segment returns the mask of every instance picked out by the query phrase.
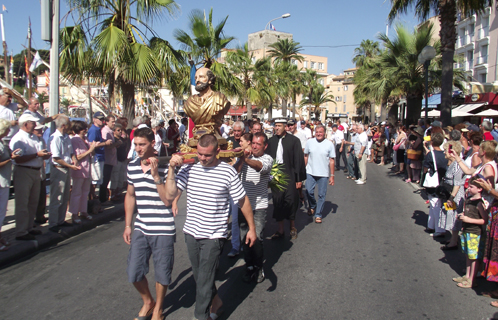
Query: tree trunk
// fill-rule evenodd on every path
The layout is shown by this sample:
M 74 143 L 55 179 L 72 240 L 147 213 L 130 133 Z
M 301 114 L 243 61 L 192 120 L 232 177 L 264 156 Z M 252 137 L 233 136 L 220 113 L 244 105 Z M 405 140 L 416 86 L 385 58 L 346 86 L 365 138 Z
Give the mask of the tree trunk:
M 440 22 L 441 26 L 440 33 L 442 57 L 441 90 L 441 121 L 444 127 L 445 126 L 451 125 L 451 112 L 453 83 L 453 64 L 456 36 L 456 0 L 439 0 Z
M 252 104 L 250 100 L 248 99 L 245 100 L 245 104 L 247 111 L 247 119 L 252 119 L 253 116 L 252 111 Z
M 108 102 L 111 110 L 116 110 L 115 90 L 115 75 L 114 71 L 109 74 L 108 85 Z
M 370 122 L 376 122 L 376 118 L 375 105 L 374 101 L 370 101 Z
M 294 97 L 293 101 L 292 114 L 292 119 L 296 119 L 296 100 Z
M 287 99 L 282 98 L 282 115 L 283 117 L 287 117 Z
M 272 116 L 272 103 L 270 103 L 267 110 L 268 117 L 268 121 L 269 120 L 271 121 L 273 117 Z
M 398 111 L 399 107 L 398 103 L 393 103 L 389 109 L 388 114 L 388 123 L 395 125 L 398 119 Z
M 132 83 L 128 83 L 123 81 L 122 83 L 121 81 L 121 89 L 123 97 L 123 116 L 127 118 L 130 125 L 131 124 L 132 124 L 135 117 L 135 103 L 134 88 L 134 84 Z
M 417 124 L 419 118 L 420 118 L 422 106 L 422 97 L 418 97 L 414 95 L 410 96 L 412 97 L 408 96 L 406 98 L 407 102 L 406 121 L 406 126 L 408 126 L 412 124 Z
M 381 113 L 379 121 L 381 122 L 386 120 L 387 118 L 387 101 L 382 101 L 381 106 Z

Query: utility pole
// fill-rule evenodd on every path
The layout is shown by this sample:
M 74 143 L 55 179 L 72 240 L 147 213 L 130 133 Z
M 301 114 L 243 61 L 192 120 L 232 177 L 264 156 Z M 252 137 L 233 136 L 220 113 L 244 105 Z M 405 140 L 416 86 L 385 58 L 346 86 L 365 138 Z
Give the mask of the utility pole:
M 28 63 L 27 64 L 28 68 L 32 67 L 31 66 L 32 61 L 31 50 L 31 23 L 29 18 L 28 31 L 28 46 L 27 59 Z M 32 97 L 32 74 L 30 70 L 28 69 L 28 70 L 25 71 L 28 73 L 28 99 Z
M 50 116 L 54 116 L 54 115 L 59 113 L 59 31 L 60 9 L 60 0 L 53 0 L 52 9 L 53 9 L 52 20 L 52 35 L 51 44 L 50 67 L 50 93 L 49 97 L 50 111 Z M 52 133 L 55 129 L 55 126 L 53 124 L 51 130 Z
M 0 13 L 0 18 L 2 37 L 3 47 L 4 53 L 3 57 L 4 65 L 5 82 L 10 82 L 9 79 L 8 60 L 8 53 L 7 46 L 5 38 L 4 24 L 3 19 L 3 13 Z

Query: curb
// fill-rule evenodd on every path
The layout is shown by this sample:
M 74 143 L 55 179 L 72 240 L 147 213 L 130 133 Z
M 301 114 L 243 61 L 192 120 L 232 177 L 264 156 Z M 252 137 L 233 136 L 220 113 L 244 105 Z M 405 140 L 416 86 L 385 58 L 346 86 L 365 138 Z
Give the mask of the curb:
M 19 242 L 15 245 L 10 247 L 8 251 L 0 252 L 0 269 L 15 263 L 19 260 L 45 249 L 53 246 L 63 241 L 87 231 L 88 231 L 117 218 L 124 217 L 124 203 L 120 203 L 109 208 L 103 212 L 92 216 L 94 218 L 90 221 L 84 219 L 81 224 L 69 227 L 63 227 L 61 233 L 56 233 L 49 231 L 39 236 L 36 236 L 36 240 Z

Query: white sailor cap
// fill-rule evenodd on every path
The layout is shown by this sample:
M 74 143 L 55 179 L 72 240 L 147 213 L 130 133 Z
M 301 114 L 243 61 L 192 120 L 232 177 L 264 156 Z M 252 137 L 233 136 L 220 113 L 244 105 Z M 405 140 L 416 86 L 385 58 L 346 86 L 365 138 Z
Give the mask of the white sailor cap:
M 288 120 L 287 118 L 281 117 L 279 118 L 275 118 L 274 121 L 276 123 L 282 123 L 287 124 Z

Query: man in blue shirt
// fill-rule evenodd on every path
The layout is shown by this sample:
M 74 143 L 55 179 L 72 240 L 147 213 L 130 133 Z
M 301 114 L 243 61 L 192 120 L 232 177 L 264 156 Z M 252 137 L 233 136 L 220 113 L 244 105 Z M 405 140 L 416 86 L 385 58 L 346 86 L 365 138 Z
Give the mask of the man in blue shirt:
M 94 113 L 93 120 L 93 124 L 89 129 L 87 135 L 88 142 L 90 143 L 94 141 L 98 142 L 98 143 L 95 149 L 95 155 L 92 160 L 91 168 L 92 182 L 90 197 L 93 199 L 98 199 L 99 197 L 95 193 L 96 185 L 101 185 L 103 181 L 103 173 L 105 157 L 104 146 L 112 144 L 112 140 L 105 141 L 102 137 L 101 130 L 104 125 L 105 116 L 101 111 Z
M 308 215 L 313 215 L 316 223 L 322 223 L 322 215 L 327 189 L 327 181 L 329 185 L 334 185 L 335 159 L 336 155 L 334 146 L 332 142 L 325 138 L 325 127 L 322 125 L 317 125 L 315 131 L 315 138 L 308 140 L 304 152 L 304 156 L 307 176 L 306 185 L 309 206 Z M 314 191 L 316 186 L 318 186 L 318 204 L 315 198 Z

